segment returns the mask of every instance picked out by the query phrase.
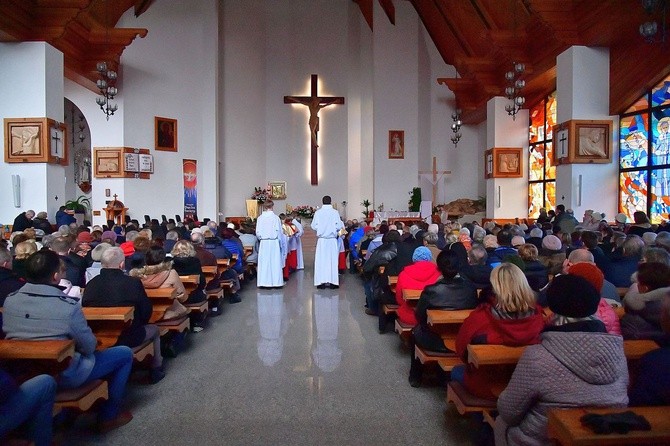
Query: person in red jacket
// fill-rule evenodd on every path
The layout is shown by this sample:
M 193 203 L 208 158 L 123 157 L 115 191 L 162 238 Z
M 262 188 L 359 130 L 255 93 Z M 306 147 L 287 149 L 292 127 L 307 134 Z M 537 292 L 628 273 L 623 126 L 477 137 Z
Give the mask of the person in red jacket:
M 400 307 L 397 312 L 398 318 L 400 322 L 406 325 L 416 326 L 418 324 L 414 311 L 414 307 L 410 305 L 403 298 L 403 289 L 422 290 L 427 286 L 436 282 L 441 276 L 436 264 L 432 262 L 432 252 L 427 248 L 422 246 L 415 249 L 412 256 L 413 264 L 406 266 L 399 275 L 396 287 L 396 300 Z
M 540 343 L 539 336 L 545 325 L 541 307 L 536 302 L 536 297 L 521 269 L 512 263 L 502 263 L 491 272 L 491 282 L 494 295 L 494 302 L 481 304 L 464 321 L 457 335 L 456 342 L 456 352 L 466 365 L 454 368 L 451 378 L 462 382 L 469 392 L 481 398 L 497 399 L 496 390 L 502 390 L 513 372 L 515 366 L 498 368 L 478 369 L 467 362 L 467 344 L 493 344 L 511 346 L 520 346 Z

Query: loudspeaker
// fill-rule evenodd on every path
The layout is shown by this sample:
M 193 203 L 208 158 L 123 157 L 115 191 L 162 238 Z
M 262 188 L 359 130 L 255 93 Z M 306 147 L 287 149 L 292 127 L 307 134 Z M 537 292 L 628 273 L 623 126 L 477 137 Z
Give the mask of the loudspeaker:
M 14 205 L 15 207 L 20 208 L 21 206 L 21 180 L 19 175 L 13 173 L 12 178 L 12 185 Z

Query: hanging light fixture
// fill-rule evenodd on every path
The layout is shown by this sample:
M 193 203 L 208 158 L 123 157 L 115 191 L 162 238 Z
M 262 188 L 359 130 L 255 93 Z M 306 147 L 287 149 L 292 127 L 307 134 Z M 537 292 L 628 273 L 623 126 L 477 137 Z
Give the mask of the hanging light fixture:
M 114 114 L 118 109 L 118 105 L 116 103 L 112 103 L 111 101 L 119 91 L 115 86 L 117 78 L 117 73 L 112 70 L 108 70 L 107 63 L 103 61 L 97 63 L 97 70 L 100 75 L 100 79 L 97 80 L 97 86 L 100 91 L 100 96 L 96 97 L 96 101 L 105 115 L 107 120 L 109 120 L 109 116 Z
M 117 72 L 111 69 L 108 69 L 107 61 L 100 61 L 95 65 L 100 77 L 96 83 L 97 86 L 100 91 L 100 96 L 96 97 L 96 102 L 106 116 L 106 120 L 118 110 L 118 105 L 111 102 L 118 93 L 118 89 L 116 88 Z M 107 2 L 105 2 L 105 44 L 109 45 L 110 41 L 109 34 L 109 14 Z
M 525 64 L 513 62 L 513 70 L 506 72 L 505 77 L 508 85 L 505 89 L 506 97 L 513 103 L 506 105 L 505 109 L 510 116 L 515 120 L 516 115 L 525 103 L 525 97 L 521 95 L 521 91 L 525 86 L 525 81 L 519 78 L 525 72 Z
M 451 115 L 453 122 L 451 127 L 453 134 L 451 137 L 451 140 L 455 147 L 455 149 L 462 136 L 460 129 L 462 124 L 461 117 L 461 109 L 456 109 Z
M 648 43 L 665 42 L 666 32 L 666 18 L 667 4 L 666 0 L 642 0 L 643 7 L 648 15 L 652 16 L 657 8 L 661 10 L 662 14 L 661 34 L 657 37 L 658 30 L 659 26 L 657 21 L 653 20 L 642 23 L 639 27 L 639 33 Z

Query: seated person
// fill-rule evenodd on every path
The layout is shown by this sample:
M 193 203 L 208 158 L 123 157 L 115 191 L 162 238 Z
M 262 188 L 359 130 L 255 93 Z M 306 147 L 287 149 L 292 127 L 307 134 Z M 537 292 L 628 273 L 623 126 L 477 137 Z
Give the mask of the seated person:
M 231 268 L 235 270 L 238 274 L 242 274 L 244 271 L 244 248 L 240 249 L 240 246 L 235 239 L 236 234 L 234 230 L 229 228 L 226 228 L 221 231 L 222 243 L 223 247 L 231 254 L 237 254 L 237 259 L 235 263 L 230 265 Z M 297 256 L 296 261 L 297 263 Z
M 205 284 L 205 277 L 202 271 L 201 261 L 196 255 L 196 250 L 191 242 L 184 240 L 179 240 L 172 249 L 171 253 L 173 258 L 172 262 L 172 266 L 179 275 L 199 275 L 200 278 L 198 287 L 190 293 L 185 303 L 196 303 L 204 301 L 207 298 L 204 292 Z
M 85 279 L 87 284 L 95 277 L 100 274 L 102 267 L 101 260 L 103 252 L 113 246 L 107 243 L 101 243 L 91 250 L 91 258 L 93 261 L 92 265 L 86 269 L 85 275 Z
M 593 263 L 581 262 L 570 266 L 568 270 L 568 274 L 580 276 L 585 279 L 602 295 L 602 289 L 604 281 L 604 276 L 600 269 Z M 621 336 L 621 328 L 619 318 L 612 306 L 607 299 L 601 297 L 596 314 L 597 318 L 603 322 L 608 333 Z
M 427 309 L 458 310 L 475 308 L 478 304 L 476 289 L 458 274 L 460 264 L 458 254 L 452 250 L 443 250 L 437 258 L 437 267 L 442 276 L 437 282 L 424 288 L 416 307 L 415 312 L 417 324 L 412 331 L 412 336 L 410 341 L 411 363 L 409 382 L 414 387 L 420 386 L 422 371 L 421 363 L 414 356 L 414 344 L 432 351 L 450 352 L 444 345 L 440 336 L 431 330 L 427 321 Z
M 467 344 L 490 344 L 512 346 L 520 346 L 538 343 L 540 333 L 545 326 L 541 308 L 536 302 L 535 294 L 528 284 L 527 280 L 520 268 L 512 263 L 503 263 L 492 270 L 491 281 L 493 294 L 492 302 L 484 303 L 477 307 L 463 323 L 456 336 L 456 354 L 463 359 L 466 366 L 456 367 L 452 372 L 452 378 L 461 381 L 469 392 L 479 397 L 496 400 L 492 389 L 506 382 L 512 371 L 500 369 L 492 370 L 477 369 L 467 362 Z
M 639 361 L 638 374 L 629 389 L 629 406 L 665 406 L 670 405 L 670 349 L 667 345 L 663 347 L 645 354 Z M 670 336 L 670 297 L 666 296 L 663 301 L 661 313 L 661 325 L 665 334 Z
M 559 274 L 562 268 L 562 264 L 566 258 L 565 250 L 560 239 L 556 236 L 552 234 L 548 234 L 542 240 L 542 248 L 539 253 L 539 259 L 547 268 L 549 274 Z
M 177 292 L 177 302 L 185 302 L 188 297 L 185 293 L 185 288 L 179 277 L 178 273 L 172 266 L 172 262 L 166 259 L 166 254 L 162 248 L 158 247 L 151 247 L 147 252 L 145 258 L 146 265 L 140 268 L 133 268 L 129 273 L 130 276 L 139 278 L 144 288 L 148 289 L 165 288 L 175 288 Z M 168 320 L 178 317 L 187 313 L 186 308 L 180 309 L 177 307 L 172 310 L 182 312 L 179 315 L 167 314 L 164 319 Z
M 400 306 L 397 312 L 398 318 L 404 325 L 414 326 L 418 324 L 414 311 L 414 306 L 409 304 L 403 297 L 403 290 L 407 289 L 418 290 L 423 290 L 427 285 L 431 285 L 437 281 L 441 275 L 437 268 L 436 264 L 432 262 L 432 254 L 429 248 L 423 246 L 415 249 L 412 257 L 413 263 L 407 266 L 400 272 L 396 286 L 396 303 Z
M 116 344 L 131 347 L 137 347 L 149 340 L 153 341 L 154 353 L 151 372 L 151 379 L 153 383 L 157 383 L 165 376 L 162 366 L 160 335 L 158 327 L 149 323 L 153 310 L 153 306 L 146 293 L 141 281 L 136 278 L 125 275 L 125 257 L 122 250 L 117 247 L 110 247 L 102 252 L 100 273 L 88 283 L 83 295 L 82 305 L 88 307 L 115 307 L 130 306 L 134 307 L 134 316 L 131 324 L 123 330 Z
M 25 279 L 25 265 L 27 258 L 38 250 L 36 244 L 32 241 L 26 240 L 15 245 L 14 252 L 15 256 L 12 263 L 12 269 L 16 275 L 21 278 Z
M 39 375 L 28 380 L 18 386 L 12 377 L 0 368 L 0 443 L 5 444 L 7 434 L 25 423 L 28 424 L 30 440 L 37 446 L 52 446 L 52 423 L 54 402 L 56 390 L 56 383 L 53 377 L 46 375 Z
M 25 280 L 21 278 L 12 271 L 12 257 L 9 251 L 5 247 L 0 247 L 0 308 L 3 307 L 5 299 L 8 295 L 18 290 L 25 284 Z M 2 327 L 2 313 L 0 313 L 0 331 Z
M 121 412 L 121 406 L 126 385 L 132 367 L 133 355 L 131 348 L 123 346 L 114 347 L 101 351 L 96 351 L 97 341 L 86 321 L 82 311 L 76 300 L 66 295 L 56 286 L 64 273 L 62 261 L 54 251 L 40 250 L 27 260 L 26 269 L 28 283 L 17 292 L 6 298 L 3 313 L 3 329 L 8 339 L 42 340 L 46 339 L 63 340 L 74 339 L 76 352 L 66 369 L 58 375 L 57 380 L 60 388 L 75 388 L 97 379 L 104 379 L 108 381 L 109 399 L 101 404 L 98 416 L 98 427 L 101 432 L 106 432 L 132 421 L 132 415 L 129 411 Z
M 622 252 L 620 256 L 611 257 L 611 261 L 604 273 L 607 280 L 611 282 L 617 287 L 630 287 L 632 282 L 631 279 L 632 274 L 637 270 L 638 263 L 640 262 L 645 245 L 641 237 L 634 235 L 628 235 L 622 245 Z
M 83 258 L 74 253 L 70 252 L 73 245 L 67 237 L 58 237 L 52 241 L 49 247 L 50 250 L 58 254 L 59 257 L 63 262 L 65 266 L 64 274 L 63 278 L 69 281 L 74 286 L 84 287 L 85 283 L 85 270 L 88 266 Z
M 663 332 L 660 325 L 661 305 L 664 298 L 670 289 L 670 267 L 662 263 L 652 262 L 644 262 L 639 265 L 637 273 L 637 285 L 638 293 L 634 295 L 627 295 L 624 299 L 624 306 L 627 312 L 621 319 L 622 332 L 625 339 L 650 339 L 663 342 L 666 337 Z
M 482 289 L 490 287 L 490 275 L 492 270 L 491 266 L 487 264 L 487 252 L 483 245 L 475 243 L 467 254 L 467 262 L 461 263 L 459 274 L 467 281 L 471 283 L 475 288 Z
M 551 443 L 547 437 L 547 411 L 554 408 L 567 407 L 626 407 L 628 400 L 627 394 L 628 372 L 623 347 L 623 338 L 605 333 L 605 325 L 594 316 L 600 300 L 598 291 L 585 279 L 569 274 L 555 277 L 548 288 L 549 307 L 554 313 L 547 327 L 541 335 L 541 344 L 527 347 L 521 357 L 506 388 L 499 396 L 497 406 L 499 414 L 495 423 L 495 442 L 497 446 L 511 444 L 542 445 Z
M 525 267 L 524 273 L 531 288 L 536 292 L 547 285 L 549 281 L 547 268 L 539 260 L 539 254 L 535 245 L 528 243 L 520 245 L 518 249 L 519 257 L 524 261 Z
M 498 247 L 488 254 L 487 264 L 494 267 L 501 263 L 506 256 L 513 255 L 517 255 L 517 250 L 511 246 L 513 237 L 512 232 L 508 229 L 503 229 L 496 234 Z

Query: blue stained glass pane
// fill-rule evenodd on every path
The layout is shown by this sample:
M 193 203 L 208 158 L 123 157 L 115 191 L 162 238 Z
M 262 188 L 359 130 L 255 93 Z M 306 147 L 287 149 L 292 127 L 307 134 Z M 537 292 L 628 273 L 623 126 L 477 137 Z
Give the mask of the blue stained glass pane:
M 620 174 L 620 191 L 619 210 L 627 215 L 628 219 L 632 222 L 634 212 L 639 210 L 647 213 L 647 194 L 646 171 L 634 171 L 632 172 L 624 172 Z
M 670 75 L 652 90 L 652 107 L 657 107 L 655 106 L 670 104 Z
M 653 112 L 652 115 L 652 123 L 651 127 L 652 133 L 652 161 L 654 165 L 662 165 L 670 163 L 670 108 L 665 108 L 665 109 Z
M 650 216 L 653 223 L 659 223 L 663 220 L 668 220 L 668 216 L 670 213 L 670 169 L 658 169 L 651 172 L 651 212 Z
M 621 168 L 645 167 L 648 163 L 648 142 L 647 138 L 648 126 L 648 119 L 647 114 L 642 114 L 626 117 L 620 119 L 620 164 Z

